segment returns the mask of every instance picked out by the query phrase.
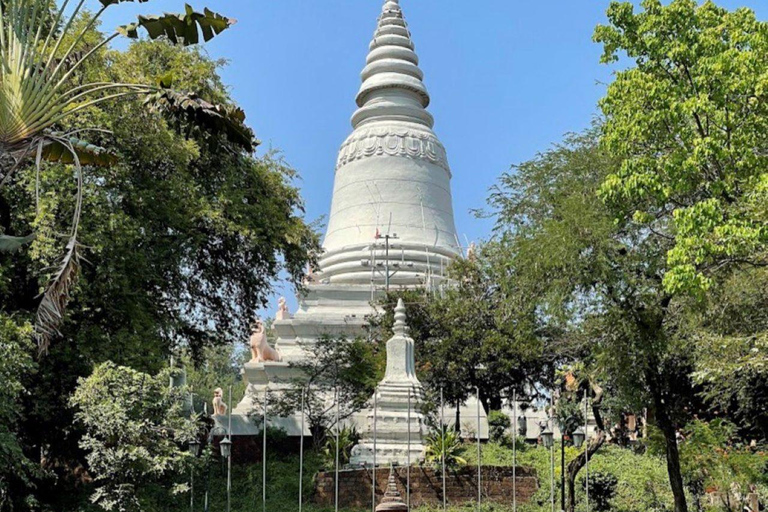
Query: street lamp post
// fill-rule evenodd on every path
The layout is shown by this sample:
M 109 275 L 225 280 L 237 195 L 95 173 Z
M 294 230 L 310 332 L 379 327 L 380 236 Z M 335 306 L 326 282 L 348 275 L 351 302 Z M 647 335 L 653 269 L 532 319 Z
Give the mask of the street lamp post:
M 585 485 L 586 508 L 587 512 L 589 512 L 589 445 L 588 441 L 586 446 L 585 461 L 585 478 L 586 487 Z M 588 392 L 586 389 L 584 394 L 585 400 L 585 416 L 584 414 L 585 428 L 584 432 L 585 436 L 585 439 L 588 439 L 589 432 L 588 427 L 588 419 L 589 401 Z
M 540 435 L 543 444 L 545 448 L 549 449 L 550 453 L 550 494 L 551 508 L 553 512 L 555 508 L 554 503 L 554 485 L 555 487 L 554 478 L 554 435 L 549 426 L 549 421 L 547 421 L 545 428 Z
M 561 512 L 565 512 L 565 435 L 564 428 L 561 432 Z

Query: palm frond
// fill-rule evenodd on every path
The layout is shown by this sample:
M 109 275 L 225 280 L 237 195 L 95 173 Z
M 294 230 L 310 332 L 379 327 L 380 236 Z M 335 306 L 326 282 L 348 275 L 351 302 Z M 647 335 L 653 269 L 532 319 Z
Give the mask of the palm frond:
M 60 262 L 55 273 L 50 280 L 44 292 L 37 312 L 34 332 L 37 341 L 40 355 L 46 354 L 54 337 L 60 334 L 59 329 L 63 319 L 66 307 L 70 299 L 72 290 L 76 282 L 80 269 L 80 260 L 79 247 L 76 237 L 72 236 L 68 241 L 66 251 Z

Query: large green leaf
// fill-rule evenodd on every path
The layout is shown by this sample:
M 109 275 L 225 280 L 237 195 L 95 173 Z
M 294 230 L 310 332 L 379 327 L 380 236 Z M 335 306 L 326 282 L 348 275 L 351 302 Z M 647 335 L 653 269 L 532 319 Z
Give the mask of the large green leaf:
M 76 153 L 81 165 L 90 165 L 104 167 L 114 165 L 117 161 L 117 157 L 105 149 L 73 137 L 67 139 Z M 49 140 L 43 149 L 42 156 L 46 161 L 68 164 L 74 163 L 74 157 L 70 149 L 62 142 L 55 140 Z
M 18 237 L 6 235 L 0 235 L 0 253 L 5 252 L 12 252 L 16 251 L 26 244 L 32 242 L 36 237 L 35 233 L 24 237 Z
M 136 1 L 139 3 L 144 3 L 150 1 L 148 0 L 99 0 L 101 4 L 105 7 L 107 7 L 111 5 L 116 5 L 120 3 L 131 2 Z
M 259 143 L 251 129 L 245 123 L 245 112 L 238 107 L 213 104 L 202 99 L 194 93 L 185 93 L 167 89 L 153 94 L 146 99 L 147 104 L 154 105 L 159 107 L 176 118 L 214 133 L 222 134 L 231 142 L 239 146 L 247 152 L 252 152 Z
M 221 15 L 206 8 L 202 13 L 195 11 L 188 3 L 185 7 L 185 13 L 181 14 L 166 13 L 160 16 L 139 16 L 137 22 L 119 27 L 118 32 L 130 38 L 135 39 L 139 37 L 138 30 L 140 26 L 146 30 L 150 39 L 156 39 L 164 35 L 175 44 L 192 45 L 198 43 L 200 32 L 206 42 L 234 24 L 235 20 Z

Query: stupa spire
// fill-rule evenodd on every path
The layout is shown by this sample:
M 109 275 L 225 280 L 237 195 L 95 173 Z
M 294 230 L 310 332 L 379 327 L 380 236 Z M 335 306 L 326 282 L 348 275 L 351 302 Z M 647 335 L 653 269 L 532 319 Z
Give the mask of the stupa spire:
M 406 313 L 406 309 L 402 298 L 400 298 L 395 309 L 395 316 L 394 314 L 395 321 L 393 331 L 396 335 L 403 336 L 407 336 L 409 330 L 406 322 L 407 318 Z
M 373 39 L 370 44 L 366 65 L 361 75 L 363 81 L 356 100 L 359 108 L 353 116 L 352 123 L 355 128 L 369 122 L 380 120 L 415 122 L 432 128 L 435 120 L 425 109 L 430 104 L 430 96 L 422 80 L 424 76 L 418 65 L 419 60 L 398 0 L 386 0 L 383 7 Z
M 395 286 L 435 286 L 446 277 L 444 270 L 460 251 L 454 223 L 450 186 L 451 172 L 445 148 L 433 131 L 434 117 L 426 110 L 430 99 L 399 0 L 386 0 L 377 22 L 356 100 L 357 109 L 352 118 L 353 130 L 341 147 L 337 161 L 332 206 L 316 279 L 327 284 L 358 284 L 371 288 L 387 282 Z

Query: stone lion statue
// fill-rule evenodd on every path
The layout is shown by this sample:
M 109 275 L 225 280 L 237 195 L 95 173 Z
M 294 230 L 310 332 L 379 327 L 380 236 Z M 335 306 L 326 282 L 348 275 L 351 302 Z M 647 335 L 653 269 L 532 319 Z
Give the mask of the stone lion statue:
M 261 363 L 266 362 L 279 362 L 281 359 L 279 352 L 268 344 L 267 340 L 266 329 L 263 323 L 258 319 L 254 324 L 252 328 L 250 340 L 250 346 L 252 357 L 251 362 Z

